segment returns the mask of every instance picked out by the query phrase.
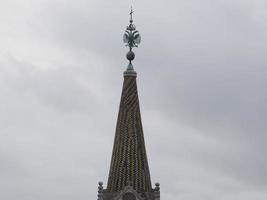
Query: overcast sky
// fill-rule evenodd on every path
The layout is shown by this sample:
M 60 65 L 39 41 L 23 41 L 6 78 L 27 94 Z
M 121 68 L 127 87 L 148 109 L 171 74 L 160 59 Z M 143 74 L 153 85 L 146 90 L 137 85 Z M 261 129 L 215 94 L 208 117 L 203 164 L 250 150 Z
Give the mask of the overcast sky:
M 142 42 L 139 48 L 134 50 L 137 55 L 133 65 L 138 74 L 137 78 L 141 110 L 152 182 L 161 182 L 161 199 L 169 200 L 267 200 L 267 194 L 267 55 L 267 0 L 183 0 L 145 1 L 63 0 L 0 0 L 0 200 L 96 200 L 98 180 L 102 180 L 106 186 L 123 78 L 123 72 L 128 64 L 125 56 L 127 49 L 122 42 L 122 36 L 129 20 L 129 10 L 132 3 L 135 11 L 133 20 L 142 37 Z

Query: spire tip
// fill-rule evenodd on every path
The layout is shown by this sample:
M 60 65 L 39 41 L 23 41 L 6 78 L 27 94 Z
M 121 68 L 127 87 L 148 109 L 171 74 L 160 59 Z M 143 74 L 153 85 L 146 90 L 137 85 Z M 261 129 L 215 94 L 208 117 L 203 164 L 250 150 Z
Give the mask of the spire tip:
M 141 37 L 139 33 L 136 29 L 135 25 L 133 24 L 133 20 L 132 16 L 134 12 L 131 5 L 130 18 L 130 23 L 127 27 L 123 37 L 123 42 L 127 44 L 125 45 L 129 47 L 129 51 L 126 56 L 129 61 L 129 65 L 131 65 L 131 69 L 133 70 L 132 64 L 132 60 L 134 60 L 135 56 L 134 51 L 133 53 L 132 48 L 136 47 L 140 44 L 141 40 Z M 129 67 L 128 65 L 127 72 Z

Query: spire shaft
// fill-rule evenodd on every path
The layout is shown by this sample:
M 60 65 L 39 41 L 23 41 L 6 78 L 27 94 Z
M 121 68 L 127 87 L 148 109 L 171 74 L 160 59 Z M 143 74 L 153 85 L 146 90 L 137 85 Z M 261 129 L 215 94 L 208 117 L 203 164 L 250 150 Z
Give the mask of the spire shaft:
M 125 76 L 124 79 L 123 87 L 117 123 L 112 157 L 110 169 L 107 189 L 113 192 L 117 192 L 121 190 L 126 186 L 128 181 L 132 182 L 134 189 L 140 192 L 147 192 L 151 191 L 151 183 L 148 162 L 145 148 L 145 144 L 142 125 L 137 89 L 136 78 L 135 76 Z

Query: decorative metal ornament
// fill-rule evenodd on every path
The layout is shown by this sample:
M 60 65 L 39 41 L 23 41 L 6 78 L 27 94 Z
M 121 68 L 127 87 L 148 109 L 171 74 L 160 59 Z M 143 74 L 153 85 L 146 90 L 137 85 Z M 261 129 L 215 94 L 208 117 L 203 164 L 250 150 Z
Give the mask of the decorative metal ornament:
M 138 44 L 142 43 L 141 42 L 141 37 L 138 31 L 136 29 L 135 31 L 135 26 L 132 24 L 130 24 L 127 28 L 123 37 L 123 42 L 127 44 L 125 45 L 129 47 L 129 48 L 138 47 Z
M 129 70 L 129 69 L 133 70 L 131 63 L 131 62 L 135 57 L 135 55 L 133 51 L 132 52 L 132 48 L 137 47 L 141 42 L 141 37 L 138 31 L 137 29 L 136 31 L 136 27 L 133 23 L 132 15 L 134 11 L 133 11 L 131 7 L 130 18 L 130 23 L 126 28 L 126 30 L 123 36 L 123 42 L 126 43 L 126 46 L 129 47 L 129 51 L 126 56 L 130 63 L 127 69 Z

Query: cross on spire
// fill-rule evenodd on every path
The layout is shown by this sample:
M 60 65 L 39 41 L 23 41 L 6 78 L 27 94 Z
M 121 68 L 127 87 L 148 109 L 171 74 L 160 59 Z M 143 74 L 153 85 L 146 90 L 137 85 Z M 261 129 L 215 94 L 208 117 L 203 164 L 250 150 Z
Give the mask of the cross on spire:
M 134 22 L 133 21 L 132 18 L 132 15 L 134 12 L 132 8 L 132 7 L 131 5 L 130 18 L 130 23 Z

